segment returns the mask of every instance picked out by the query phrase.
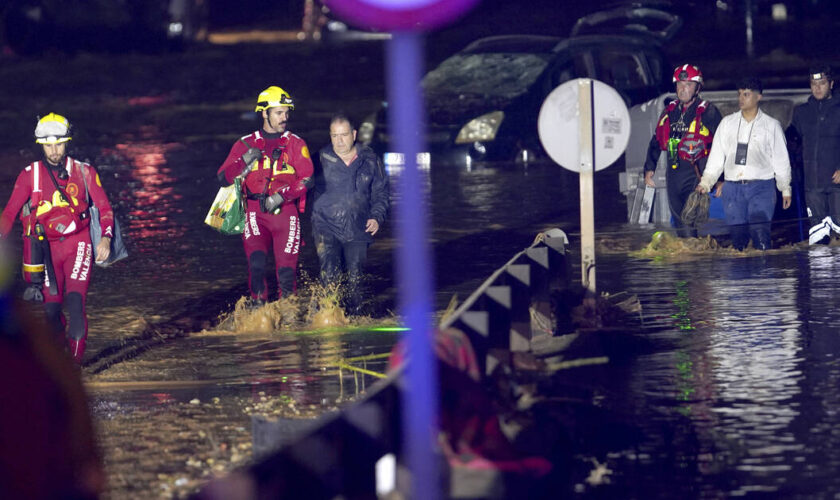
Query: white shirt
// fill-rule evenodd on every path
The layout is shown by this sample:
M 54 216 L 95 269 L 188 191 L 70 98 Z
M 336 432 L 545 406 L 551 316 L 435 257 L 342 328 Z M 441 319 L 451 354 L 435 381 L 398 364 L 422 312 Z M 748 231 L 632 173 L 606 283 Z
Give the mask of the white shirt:
M 723 171 L 725 181 L 766 180 L 775 178 L 777 189 L 785 196 L 791 196 L 791 170 L 784 132 L 778 120 L 764 113 L 759 109 L 755 118 L 749 122 L 744 119 L 740 111 L 728 115 L 721 120 L 714 137 L 712 146 L 700 184 L 708 193 L 712 187 Z M 738 142 L 749 145 L 745 165 L 736 165 L 735 159 Z

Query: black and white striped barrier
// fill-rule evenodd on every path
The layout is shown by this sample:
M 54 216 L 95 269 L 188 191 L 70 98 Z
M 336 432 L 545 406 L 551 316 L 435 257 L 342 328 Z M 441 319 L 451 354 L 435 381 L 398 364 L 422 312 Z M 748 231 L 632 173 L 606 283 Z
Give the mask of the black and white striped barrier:
M 514 256 L 510 261 L 496 271 L 457 308 L 455 312 L 440 325 L 441 329 L 454 327 L 466 332 L 476 353 L 483 374 L 488 375 L 501 363 L 509 363 L 512 353 L 531 351 L 531 341 L 538 336 L 551 336 L 554 332 L 554 322 L 550 297 L 552 291 L 568 288 L 570 281 L 570 265 L 567 254 L 569 243 L 567 236 L 562 230 L 555 228 L 540 234 L 532 245 Z

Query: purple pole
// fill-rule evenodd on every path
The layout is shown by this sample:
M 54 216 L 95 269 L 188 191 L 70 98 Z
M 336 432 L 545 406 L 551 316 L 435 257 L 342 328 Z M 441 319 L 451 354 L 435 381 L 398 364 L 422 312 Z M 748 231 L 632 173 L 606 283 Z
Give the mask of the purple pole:
M 437 374 L 431 346 L 433 338 L 431 321 L 432 265 L 428 244 L 427 212 L 423 186 L 417 167 L 417 153 L 421 151 L 424 136 L 422 96 L 419 91 L 420 72 L 422 65 L 422 37 L 419 33 L 397 32 L 387 44 L 387 77 L 389 106 L 388 119 L 396 152 L 404 153 L 405 169 L 399 180 L 400 202 L 397 206 L 397 269 L 399 292 L 399 308 L 408 328 L 407 339 L 407 390 L 403 391 L 403 438 L 411 477 L 412 498 L 436 500 L 440 497 L 438 472 L 433 450 L 437 434 L 436 426 L 438 413 Z

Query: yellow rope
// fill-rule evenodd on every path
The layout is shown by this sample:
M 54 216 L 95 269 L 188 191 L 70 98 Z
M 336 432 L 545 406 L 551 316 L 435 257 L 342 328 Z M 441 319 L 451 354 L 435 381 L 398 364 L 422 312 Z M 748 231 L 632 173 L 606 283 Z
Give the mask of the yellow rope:
M 369 375 L 379 378 L 386 378 L 387 376 L 385 374 L 366 369 L 353 366 L 342 362 L 336 364 L 337 367 L 347 369 L 353 371 L 358 372 Z

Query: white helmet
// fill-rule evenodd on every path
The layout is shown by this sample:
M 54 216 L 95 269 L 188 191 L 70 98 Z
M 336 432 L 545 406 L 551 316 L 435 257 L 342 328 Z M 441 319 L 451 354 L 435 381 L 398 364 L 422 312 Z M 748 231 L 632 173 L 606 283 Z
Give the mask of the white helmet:
M 36 139 L 36 143 L 41 144 L 55 144 L 67 142 L 71 140 L 71 127 L 69 121 L 64 117 L 55 113 L 51 113 L 40 119 L 36 126 L 34 134 Z

